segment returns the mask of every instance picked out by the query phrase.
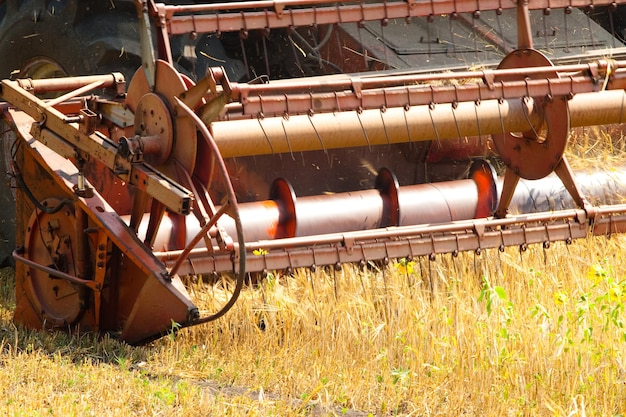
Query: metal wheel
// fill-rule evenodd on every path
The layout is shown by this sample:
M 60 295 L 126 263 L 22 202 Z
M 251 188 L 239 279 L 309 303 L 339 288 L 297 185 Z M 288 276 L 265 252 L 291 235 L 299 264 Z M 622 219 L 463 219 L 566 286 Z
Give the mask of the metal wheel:
M 24 245 L 25 256 L 34 263 L 48 267 L 53 272 L 49 273 L 41 268 L 29 268 L 25 280 L 26 294 L 34 308 L 40 315 L 45 327 L 64 327 L 74 324 L 80 319 L 88 301 L 89 292 L 84 287 L 63 279 L 54 277 L 54 271 L 78 276 L 78 268 L 79 256 L 77 251 L 79 246 L 77 239 L 81 238 L 76 234 L 77 220 L 73 207 L 68 205 L 60 206 L 59 200 L 50 198 L 42 202 L 43 206 L 50 208 L 59 207 L 59 211 L 47 212 L 36 209 L 32 215 L 28 224 Z
M 523 97 L 524 103 L 523 107 L 532 105 L 542 116 L 539 123 L 534 124 L 528 116 L 528 130 L 521 132 L 511 132 L 492 135 L 493 141 L 499 156 L 507 167 L 499 204 L 495 212 L 496 217 L 505 217 L 515 189 L 520 178 L 533 180 L 543 178 L 555 171 L 560 172 L 564 164 L 564 152 L 568 140 L 570 124 L 568 108 L 568 103 L 564 97 Z M 552 66 L 550 60 L 541 53 L 531 48 L 522 48 L 512 52 L 503 59 L 498 68 L 502 69 L 513 68 L 520 68 L 520 72 L 505 78 L 501 78 L 496 81 L 519 80 L 533 78 L 523 72 L 523 68 Z M 556 68 L 552 76 L 559 77 Z

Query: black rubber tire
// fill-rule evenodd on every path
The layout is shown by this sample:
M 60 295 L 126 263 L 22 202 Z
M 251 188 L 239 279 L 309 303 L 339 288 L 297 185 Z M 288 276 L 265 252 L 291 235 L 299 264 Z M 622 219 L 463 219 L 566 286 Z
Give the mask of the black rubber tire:
M 98 74 L 105 74 L 115 71 L 124 73 L 127 82 L 141 64 L 140 46 L 135 5 L 131 0 L 113 1 L 89 0 L 56 0 L 52 1 L 34 0 L 0 0 L 0 78 L 34 78 Z M 9 175 L 10 150 L 14 136 L 5 123 L 1 123 L 0 143 L 0 210 L 2 217 L 0 224 L 0 265 L 12 264 L 11 253 L 15 247 L 15 203 Z
M 15 134 L 8 124 L 4 120 L 0 119 L 0 164 L 3 168 L 0 174 L 0 210 L 1 214 L 0 219 L 0 267 L 9 266 L 14 266 L 14 262 L 11 255 L 16 245 L 16 235 L 15 196 L 12 188 L 12 184 L 9 172 L 9 166 L 11 158 L 11 148 L 15 140 Z
M 19 77 L 30 77 L 35 78 L 68 75 L 83 75 L 119 71 L 129 78 L 141 64 L 139 38 L 137 28 L 137 16 L 131 1 L 115 2 L 115 9 L 103 10 L 103 3 L 110 8 L 113 2 L 75 0 L 53 1 L 27 0 L 17 1 L 1 2 L 0 10 L 0 78 Z M 56 64 L 59 70 L 55 72 L 52 65 L 37 65 L 33 67 L 35 63 L 45 64 L 46 62 Z

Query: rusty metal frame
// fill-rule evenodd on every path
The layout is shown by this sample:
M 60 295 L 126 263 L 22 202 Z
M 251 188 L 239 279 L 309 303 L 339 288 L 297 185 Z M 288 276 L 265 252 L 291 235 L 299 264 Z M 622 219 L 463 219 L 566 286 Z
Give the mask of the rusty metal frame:
M 552 243 L 562 241 L 568 243 L 591 235 L 609 237 L 613 234 L 626 232 L 626 204 L 593 208 L 593 218 L 583 209 L 538 213 L 501 219 L 483 219 L 452 222 L 448 224 L 395 227 L 374 230 L 312 236 L 245 243 L 248 254 L 246 268 L 250 273 L 275 270 L 291 270 L 302 267 L 316 267 L 404 258 L 410 259 L 422 256 L 434 257 L 438 254 L 457 254 L 463 251 L 473 251 L 479 255 L 483 250 L 513 246 L 523 247 L 533 244 L 543 244 L 546 248 Z M 228 254 L 208 253 L 206 249 L 195 249 L 178 271 L 182 274 L 194 274 L 200 271 L 221 272 L 230 271 L 233 266 Z M 169 267 L 179 256 L 178 251 L 166 252 L 155 252 L 155 256 Z
M 156 13 L 166 23 L 169 34 L 183 34 L 205 32 L 250 31 L 255 29 L 282 28 L 342 23 L 357 23 L 363 21 L 382 21 L 386 19 L 403 19 L 408 20 L 412 18 L 465 13 L 480 14 L 480 11 L 511 9 L 518 7 L 516 3 L 497 0 L 460 1 L 452 0 L 434 0 L 423 2 L 415 0 L 402 1 L 390 1 L 370 3 L 365 1 L 350 1 L 340 3 L 328 0 L 272 0 L 272 1 L 230 2 L 186 6 L 156 5 Z M 617 3 L 609 0 L 591 1 L 583 0 L 532 0 L 525 2 L 529 10 L 544 9 L 569 8 L 595 6 L 609 6 Z M 197 14 L 202 12 L 211 14 Z
M 380 218 L 394 218 L 394 226 L 326 233 L 307 236 L 292 235 L 271 240 L 246 241 L 232 184 L 223 162 L 220 167 L 228 189 L 228 203 L 215 208 L 205 184 L 194 184 L 189 171 L 179 180 L 206 195 L 198 195 L 138 159 L 130 158 L 113 139 L 97 131 L 98 115 L 88 104 L 98 103 L 96 98 L 80 98 L 98 87 L 111 89 L 115 98 L 106 102 L 107 113 L 130 119 L 123 106 L 123 80 L 119 74 L 112 75 L 45 80 L 2 81 L 0 96 L 20 110 L 8 110 L 22 139 L 22 156 L 31 173 L 43 168 L 52 179 L 55 194 L 69 196 L 76 211 L 77 273 L 59 272 L 25 256 L 20 249 L 14 253 L 23 282 L 28 280 L 26 270 L 43 272 L 45 276 L 87 288 L 93 292 L 93 327 L 103 329 L 107 318 L 102 316 L 103 287 L 123 282 L 136 293 L 125 302 L 125 317 L 116 317 L 115 331 L 121 331 L 121 338 L 135 344 L 165 332 L 172 319 L 183 327 L 213 320 L 233 306 L 242 287 L 245 272 L 325 266 L 424 256 L 435 259 L 437 255 L 518 246 L 522 250 L 536 242 L 547 248 L 554 242 L 626 232 L 626 204 L 592 206 L 580 195 L 563 155 L 556 155 L 555 169 L 579 208 L 507 217 L 507 202 L 496 213 L 506 217 L 462 220 L 427 224 L 399 225 L 398 188 L 392 173 L 369 194 L 390 204 L 392 213 L 381 210 Z M 229 82 L 221 70 L 212 70 L 187 97 L 171 97 L 175 112 L 186 113 L 207 141 L 205 150 L 220 158 L 362 146 L 537 130 L 546 124 L 547 103 L 561 100 L 557 113 L 564 113 L 560 133 L 567 133 L 568 127 L 624 122 L 626 62 L 603 59 L 588 64 L 488 70 L 434 75 L 412 73 L 330 77 L 272 82 L 260 85 Z M 159 55 L 171 60 L 168 36 L 182 33 L 264 30 L 301 26 L 378 21 L 449 14 L 470 13 L 478 19 L 481 10 L 519 9 L 518 46 L 525 48 L 511 52 L 521 54 L 533 47 L 527 11 L 533 9 L 584 7 L 615 4 L 572 0 L 547 0 L 502 4 L 501 0 L 419 2 L 414 0 L 371 3 L 362 1 L 335 2 L 312 0 L 258 1 L 171 7 L 145 0 L 136 2 L 141 20 L 147 85 L 153 87 L 158 64 L 146 51 L 149 40 L 148 14 L 157 18 Z M 166 208 L 180 215 L 190 214 L 197 197 L 196 215 L 202 227 L 181 250 L 152 251 L 153 236 L 141 243 L 137 232 L 149 195 L 163 204 L 146 216 L 156 230 Z M 145 200 L 139 197 L 129 225 L 96 190 L 86 194 L 81 161 L 96 160 L 118 177 L 145 193 Z M 236 272 L 238 276 L 233 296 L 217 314 L 201 318 L 181 283 L 180 274 Z M 238 241 L 221 241 L 220 223 L 227 214 L 234 218 Z M 43 326 L 33 303 L 24 296 L 18 302 L 25 320 Z M 507 200 L 520 177 L 509 166 L 504 183 L 503 200 Z M 114 251 L 135 274 L 125 274 L 121 266 L 104 261 Z M 71 90 L 57 99 L 45 100 L 35 97 L 38 92 Z M 295 192 L 285 204 L 295 220 Z M 81 109 L 66 114 L 68 100 Z M 223 105 L 222 113 L 213 121 L 206 122 Z M 259 204 L 278 203 L 280 195 Z M 94 239 L 80 235 L 89 229 Z M 95 242 L 95 249 L 89 254 L 88 244 Z M 207 248 L 194 247 L 203 240 Z M 494 181 L 489 191 L 497 193 Z M 283 193 L 291 192 L 283 182 Z M 454 81 L 452 85 L 432 84 Z
M 2 98 L 23 110 L 34 120 L 31 133 L 44 144 L 66 158 L 73 158 L 87 160 L 95 157 L 121 179 L 145 191 L 177 213 L 186 214 L 190 212 L 193 196 L 191 192 L 144 163 L 135 163 L 120 155 L 119 146 L 110 139 L 98 132 L 86 131 L 83 127 L 84 119 L 69 117 L 55 108 L 53 103 L 49 103 L 37 97 L 23 88 L 21 82 L 5 80 L 2 83 Z M 95 88 L 94 77 L 75 77 L 67 80 L 61 79 L 52 80 L 48 85 L 42 80 L 36 82 L 40 87 L 40 91 L 48 91 L 60 85 L 77 87 L 92 86 L 91 89 Z M 112 81 L 109 76 L 103 76 L 98 87 L 116 84 L 121 75 L 117 74 Z

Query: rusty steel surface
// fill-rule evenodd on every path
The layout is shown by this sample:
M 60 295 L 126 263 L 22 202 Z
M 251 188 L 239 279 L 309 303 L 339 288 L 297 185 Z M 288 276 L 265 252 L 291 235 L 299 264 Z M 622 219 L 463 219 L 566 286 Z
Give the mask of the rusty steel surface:
M 373 2 L 355 1 L 339 3 L 327 0 L 303 0 L 275 1 L 228 2 L 202 5 L 178 6 L 158 5 L 156 11 L 165 21 L 169 33 L 178 34 L 185 34 L 197 32 L 219 32 L 273 28 L 279 28 L 367 21 L 381 21 L 384 26 L 386 20 L 398 18 L 403 19 L 441 15 L 448 15 L 464 13 L 478 13 L 480 17 L 480 11 L 491 10 L 501 11 L 518 7 L 515 2 L 504 2 L 500 0 L 461 1 L 453 0 L 433 0 L 425 2 L 413 0 L 402 1 Z M 531 0 L 523 3 L 530 9 L 549 9 L 582 8 L 590 6 L 614 5 L 618 3 L 612 0 L 590 2 L 586 0 Z M 193 12 L 211 12 L 207 14 L 198 15 Z
M 0 111 L 17 135 L 10 158 L 17 197 L 16 320 L 30 327 L 72 328 L 111 332 L 130 343 L 142 343 L 172 331 L 172 322 L 182 328 L 218 319 L 238 301 L 247 273 L 320 267 L 425 256 L 432 260 L 445 254 L 541 244 L 545 247 L 586 237 L 626 232 L 625 178 L 603 174 L 600 180 L 574 173 L 564 155 L 572 127 L 624 123 L 626 48 L 613 28 L 619 3 L 551 0 L 513 3 L 493 0 L 346 2 L 287 0 L 178 5 L 136 1 L 142 65 L 128 81 L 119 73 L 48 80 L 2 80 Z M 214 311 L 201 313 L 180 278 L 185 275 L 233 273 L 236 283 Z M 433 159 L 444 160 L 442 181 L 426 168 Z M 554 17 L 558 9 L 565 29 L 548 33 Z M 461 157 L 441 156 L 444 142 Z M 498 178 L 489 159 L 498 161 L 505 172 Z M 475 154 L 458 149 L 477 142 Z M 451 33 L 435 34 L 443 21 Z M 611 25 L 596 14 L 605 11 Z
M 380 229 L 376 230 L 256 242 L 252 242 L 247 245 L 249 251 L 261 250 L 262 254 L 248 257 L 246 268 L 250 271 L 290 270 L 303 267 L 313 268 L 344 263 L 356 263 L 397 258 L 413 258 L 419 256 L 435 256 L 439 254 L 453 254 L 464 251 L 473 251 L 479 254 L 484 250 L 512 246 L 524 248 L 532 244 L 542 244 L 546 247 L 560 241 L 568 243 L 591 235 L 608 236 L 626 231 L 626 205 L 615 205 L 610 207 L 596 207 L 592 222 L 584 210 L 564 210 L 554 213 L 542 213 L 508 217 L 504 219 L 484 219 L 460 221 L 447 224 Z M 193 274 L 207 270 L 227 270 L 232 266 L 227 254 L 208 254 L 206 249 L 196 249 L 190 256 L 183 272 Z M 156 256 L 168 265 L 179 255 L 175 252 L 157 253 Z

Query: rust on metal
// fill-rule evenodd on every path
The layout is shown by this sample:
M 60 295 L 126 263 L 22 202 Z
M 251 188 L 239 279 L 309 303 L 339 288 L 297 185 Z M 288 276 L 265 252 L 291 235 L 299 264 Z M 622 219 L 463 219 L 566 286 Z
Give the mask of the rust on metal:
M 120 73 L 36 80 L 3 80 L 0 92 L 0 110 L 16 134 L 11 160 L 16 196 L 16 321 L 33 328 L 76 328 L 114 333 L 129 343 L 143 343 L 173 330 L 218 319 L 237 302 L 248 273 L 316 267 L 444 254 L 543 244 L 626 232 L 625 178 L 603 173 L 600 180 L 573 171 L 564 155 L 572 127 L 625 123 L 626 46 L 596 17 L 575 8 L 612 6 L 614 2 L 569 0 L 503 2 L 498 0 L 367 1 L 279 0 L 170 6 L 150 1 L 137 2 L 142 65 L 128 81 Z M 200 311 L 180 277 L 198 274 L 231 274 L 236 282 L 214 311 Z M 589 19 L 587 29 L 598 28 L 598 32 L 574 45 L 573 31 L 549 34 L 546 9 L 564 9 L 564 19 Z M 169 37 L 182 34 L 197 43 L 177 56 Z M 438 32 L 438 23 L 445 22 L 451 37 Z M 491 159 L 504 165 L 498 177 Z M 544 33 L 534 32 L 536 22 L 544 23 Z M 437 63 L 455 58 L 455 65 Z

